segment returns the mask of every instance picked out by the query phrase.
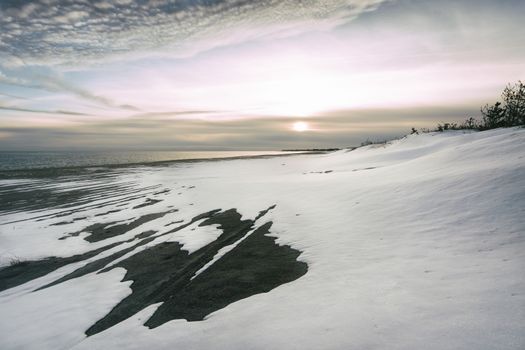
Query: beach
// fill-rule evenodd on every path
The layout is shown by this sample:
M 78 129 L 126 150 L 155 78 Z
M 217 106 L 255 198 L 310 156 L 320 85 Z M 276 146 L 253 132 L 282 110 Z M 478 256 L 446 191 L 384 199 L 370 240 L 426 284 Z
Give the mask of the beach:
M 0 349 L 175 349 L 379 349 L 517 349 L 524 346 L 525 292 L 525 128 L 503 128 L 483 132 L 457 131 L 411 135 L 388 143 L 341 151 L 225 159 L 46 169 L 2 173 L 0 191 Z

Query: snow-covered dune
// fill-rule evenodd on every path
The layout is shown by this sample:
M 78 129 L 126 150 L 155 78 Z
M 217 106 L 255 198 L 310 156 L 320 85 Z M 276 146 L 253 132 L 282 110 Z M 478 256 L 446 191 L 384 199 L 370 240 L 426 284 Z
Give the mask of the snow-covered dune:
M 0 342 L 0 349 L 456 349 L 525 349 L 525 128 L 513 128 L 471 133 L 453 132 L 414 135 L 383 145 L 371 145 L 351 151 L 257 159 L 240 159 L 114 169 L 88 169 L 79 174 L 56 178 L 0 180 Z

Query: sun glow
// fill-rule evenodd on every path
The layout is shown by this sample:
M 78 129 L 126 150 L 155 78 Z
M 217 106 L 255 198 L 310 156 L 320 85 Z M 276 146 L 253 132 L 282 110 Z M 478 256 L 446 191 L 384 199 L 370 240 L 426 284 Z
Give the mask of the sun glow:
M 298 121 L 300 122 L 295 122 L 292 127 L 293 130 L 297 132 L 302 132 L 307 131 L 311 128 L 309 128 L 309 124 L 305 122 L 302 122 Z
M 337 108 L 340 101 L 341 90 L 337 83 L 332 81 L 329 76 L 323 76 L 313 71 L 296 69 L 294 73 L 283 73 L 283 75 L 271 82 L 265 85 L 258 95 L 264 99 L 266 107 L 264 113 L 277 116 L 293 115 L 299 117 L 308 117 L 325 110 Z M 346 101 L 349 96 L 345 96 Z

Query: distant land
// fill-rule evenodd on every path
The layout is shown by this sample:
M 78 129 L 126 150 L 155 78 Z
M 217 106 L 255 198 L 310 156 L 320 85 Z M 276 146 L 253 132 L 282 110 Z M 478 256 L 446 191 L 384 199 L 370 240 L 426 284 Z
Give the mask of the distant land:
M 308 148 L 304 149 L 286 149 L 280 150 L 283 152 L 327 152 L 338 151 L 342 149 L 340 148 Z M 350 147 L 347 149 L 353 149 L 356 147 Z

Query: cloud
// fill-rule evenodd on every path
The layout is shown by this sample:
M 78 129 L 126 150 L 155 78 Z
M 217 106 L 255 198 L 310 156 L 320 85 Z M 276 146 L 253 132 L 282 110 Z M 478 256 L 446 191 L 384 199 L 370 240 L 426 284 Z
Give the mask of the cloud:
M 94 120 L 90 118 L 66 125 L 50 125 L 44 124 L 39 127 L 32 123 L 15 126 L 0 123 L 0 128 L 11 136 L 0 141 L 0 148 L 8 150 L 55 149 L 125 149 L 216 150 L 274 150 L 296 148 L 317 148 L 346 147 L 358 145 L 367 138 L 373 140 L 382 140 L 404 135 L 410 132 L 410 128 L 433 127 L 439 122 L 460 121 L 477 111 L 466 108 L 429 107 L 421 109 L 414 109 L 342 110 L 303 119 L 312 126 L 313 131 L 301 133 L 294 132 L 291 127 L 297 119 L 284 118 L 280 116 L 268 116 L 250 120 L 243 119 L 223 121 L 184 119 L 171 119 L 167 122 L 169 116 L 159 115 L 155 117 L 151 115 L 129 119 L 113 120 Z
M 23 100 L 27 100 L 27 98 L 26 97 L 18 96 L 15 95 L 2 92 L 0 92 L 0 96 L 2 96 L 12 99 Z
M 137 107 L 128 104 L 120 105 L 110 99 L 100 95 L 94 94 L 87 90 L 68 82 L 52 71 L 46 71 L 46 73 L 32 73 L 30 79 L 18 76 L 7 75 L 0 70 L 0 84 L 3 84 L 28 88 L 43 90 L 51 92 L 65 92 L 76 96 L 82 99 L 87 100 L 106 107 L 122 109 L 130 111 L 140 111 Z M 31 67 L 24 67 L 25 70 L 29 70 Z M 3 94 L 1 95 L 11 96 L 7 94 Z
M 0 104 L 0 110 L 19 112 L 37 113 L 42 114 L 50 114 L 55 115 L 59 114 L 63 115 L 82 116 L 86 116 L 86 114 L 72 111 L 60 110 L 56 110 L 52 111 L 36 109 L 25 108 L 10 106 L 4 106 Z
M 269 36 L 285 36 L 317 29 L 327 29 L 350 20 L 364 12 L 371 11 L 386 0 L 289 0 L 285 1 L 271 0 L 249 1 L 242 0 L 188 1 L 155 0 L 143 1 L 133 0 L 101 1 L 41 0 L 34 1 L 5 0 L 0 3 L 0 60 L 14 65 L 23 61 L 33 64 L 51 63 L 60 64 L 73 64 L 80 61 L 95 61 L 104 57 L 131 53 L 142 54 L 154 51 L 163 51 L 173 55 L 185 56 L 220 45 L 226 45 Z
M 478 114 L 478 106 L 486 102 L 494 102 L 504 85 L 523 76 L 525 51 L 520 44 L 522 0 L 451 0 L 401 0 L 388 2 L 381 0 L 136 0 L 0 0 L 0 102 L 0 128 L 3 133 L 0 149 L 100 148 L 171 149 L 267 149 L 346 146 L 358 144 L 366 138 L 381 139 L 406 133 L 413 127 L 432 127 L 438 122 L 459 121 Z M 316 131 L 298 134 L 289 130 L 295 116 L 303 116 Z

